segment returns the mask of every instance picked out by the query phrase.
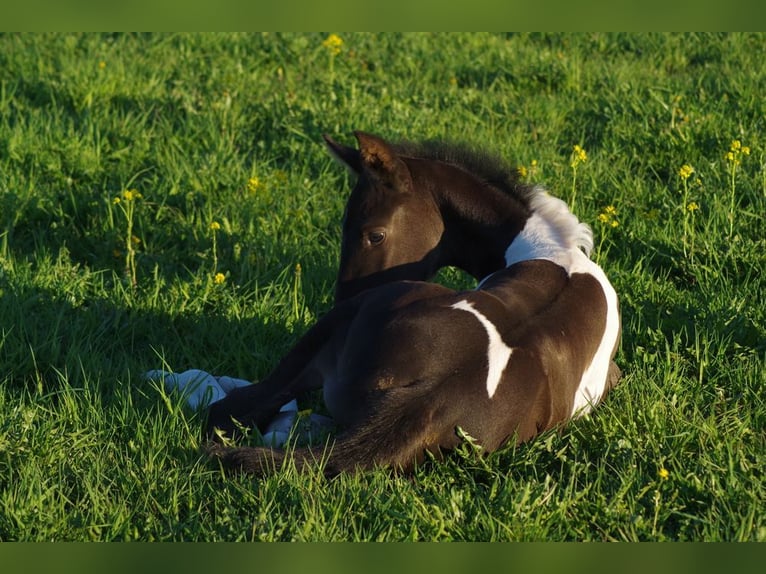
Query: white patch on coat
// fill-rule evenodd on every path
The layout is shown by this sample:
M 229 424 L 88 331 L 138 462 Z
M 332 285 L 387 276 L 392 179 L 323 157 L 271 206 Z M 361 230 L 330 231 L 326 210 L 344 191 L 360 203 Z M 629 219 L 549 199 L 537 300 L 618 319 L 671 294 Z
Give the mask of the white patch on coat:
M 522 230 L 507 248 L 505 258 L 508 267 L 521 261 L 540 259 L 549 260 L 560 265 L 569 271 L 572 264 L 571 250 L 583 251 L 588 256 L 593 248 L 593 238 L 592 231 L 588 225 L 579 221 L 564 201 L 550 195 L 541 188 L 537 188 L 537 192 L 530 201 L 531 214 Z
M 589 257 L 593 247 L 593 233 L 588 225 L 579 221 L 564 201 L 549 195 L 543 188 L 537 188 L 537 192 L 530 201 L 531 214 L 523 229 L 506 250 L 506 265 L 510 266 L 521 261 L 540 259 L 549 260 L 563 267 L 569 275 L 576 273 L 590 274 L 599 282 L 607 301 L 606 323 L 598 348 L 582 377 L 575 395 L 572 417 L 588 413 L 601 399 L 605 390 L 612 353 L 618 340 L 620 325 L 618 299 L 615 291 L 602 269 Z
M 510 358 L 513 350 L 504 343 L 494 324 L 485 316 L 477 310 L 466 300 L 462 300 L 457 303 L 453 304 L 452 308 L 469 312 L 473 314 L 480 322 L 487 332 L 489 341 L 487 353 L 488 359 L 488 371 L 486 385 L 488 395 L 491 399 L 495 392 Z
M 590 364 L 583 374 L 575 396 L 572 416 L 579 416 L 589 413 L 600 401 L 604 394 L 613 351 L 617 343 L 620 330 L 619 308 L 617 294 L 602 269 L 580 251 L 579 256 L 574 256 L 574 264 L 570 273 L 586 273 L 591 275 L 599 282 L 606 298 L 607 307 L 606 316 L 606 322 L 602 337 L 596 352 L 592 359 Z

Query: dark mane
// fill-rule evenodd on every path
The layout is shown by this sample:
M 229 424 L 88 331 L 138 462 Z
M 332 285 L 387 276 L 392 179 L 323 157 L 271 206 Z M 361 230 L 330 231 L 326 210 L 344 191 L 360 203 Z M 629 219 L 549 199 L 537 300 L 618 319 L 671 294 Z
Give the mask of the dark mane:
M 499 157 L 476 149 L 464 143 L 434 141 L 430 140 L 422 142 L 415 142 L 403 141 L 395 144 L 394 148 L 400 155 L 423 159 L 441 161 L 468 172 L 483 182 L 511 195 L 519 200 L 525 205 L 529 205 L 529 201 L 535 187 L 520 181 L 518 170 Z

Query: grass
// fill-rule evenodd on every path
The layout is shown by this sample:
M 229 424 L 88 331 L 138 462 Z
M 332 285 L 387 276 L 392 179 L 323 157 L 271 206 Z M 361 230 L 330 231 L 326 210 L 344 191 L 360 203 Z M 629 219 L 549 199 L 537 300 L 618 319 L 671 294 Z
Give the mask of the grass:
M 343 34 L 328 42 L 328 34 L 18 35 L 0 35 L 0 540 L 766 540 L 766 448 L 764 271 L 766 190 L 764 110 L 766 39 L 763 35 L 632 35 Z M 382 471 L 331 480 L 287 469 L 266 480 L 227 476 L 200 456 L 201 419 L 141 377 L 149 368 L 196 369 L 251 379 L 263 377 L 308 326 L 331 306 L 342 213 L 349 182 L 320 145 L 323 131 L 349 143 L 355 128 L 391 137 L 460 139 L 502 154 L 562 198 L 575 199 L 577 214 L 595 227 L 598 258 L 620 293 L 624 333 L 618 359 L 625 381 L 593 415 L 529 443 L 481 457 L 468 445 L 443 462 L 428 461 L 409 478 Z M 462 274 L 446 269 L 438 280 L 465 286 Z M 588 154 L 572 173 L 574 145 Z M 727 155 L 739 141 L 736 167 Z

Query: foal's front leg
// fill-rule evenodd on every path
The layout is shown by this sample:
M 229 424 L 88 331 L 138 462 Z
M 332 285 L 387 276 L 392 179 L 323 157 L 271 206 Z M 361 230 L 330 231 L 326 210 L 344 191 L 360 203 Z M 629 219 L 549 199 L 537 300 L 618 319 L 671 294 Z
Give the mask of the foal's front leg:
M 215 438 L 217 429 L 231 436 L 235 433 L 237 426 L 250 427 L 256 426 L 262 430 L 275 416 L 283 405 L 310 390 L 322 387 L 323 379 L 320 372 L 310 366 L 293 378 L 287 379 L 272 375 L 262 382 L 232 390 L 226 397 L 210 405 L 207 424 L 207 430 L 209 438 Z
M 231 437 L 239 424 L 246 427 L 256 426 L 262 429 L 273 419 L 283 405 L 307 391 L 320 388 L 324 381 L 324 373 L 328 364 L 334 363 L 334 353 L 338 341 L 344 338 L 350 322 L 356 314 L 357 306 L 352 299 L 338 305 L 309 329 L 281 361 L 273 372 L 261 382 L 232 390 L 225 398 L 212 404 L 208 411 L 207 433 L 210 438 L 216 438 L 215 428 L 228 433 Z

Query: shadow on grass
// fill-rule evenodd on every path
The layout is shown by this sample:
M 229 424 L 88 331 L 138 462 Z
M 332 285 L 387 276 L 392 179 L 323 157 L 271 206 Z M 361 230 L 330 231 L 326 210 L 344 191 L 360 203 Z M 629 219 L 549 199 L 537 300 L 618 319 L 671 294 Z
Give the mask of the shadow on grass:
M 75 280 L 76 268 L 67 271 L 74 276 L 59 283 L 51 277 L 51 286 L 42 285 L 46 280 L 35 279 L 35 270 L 4 271 L 0 265 L 0 368 L 10 390 L 16 389 L 21 393 L 55 393 L 63 380 L 74 388 L 96 380 L 99 394 L 108 403 L 121 385 L 128 381 L 139 387 L 143 372 L 158 368 L 179 372 L 191 368 L 202 369 L 217 375 L 226 375 L 251 380 L 260 380 L 272 369 L 308 326 L 304 321 L 288 321 L 264 308 L 262 312 L 246 311 L 241 318 L 232 317 L 214 302 L 198 311 L 172 313 L 153 308 L 124 305 L 102 296 L 92 297 L 67 283 Z

